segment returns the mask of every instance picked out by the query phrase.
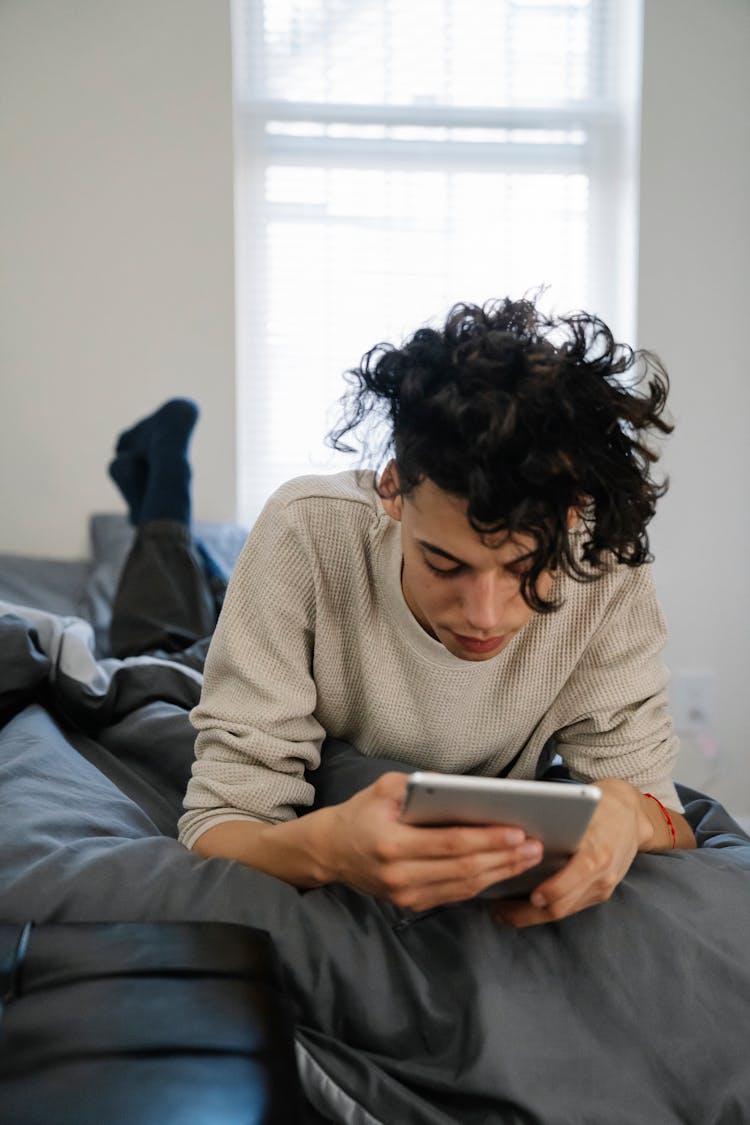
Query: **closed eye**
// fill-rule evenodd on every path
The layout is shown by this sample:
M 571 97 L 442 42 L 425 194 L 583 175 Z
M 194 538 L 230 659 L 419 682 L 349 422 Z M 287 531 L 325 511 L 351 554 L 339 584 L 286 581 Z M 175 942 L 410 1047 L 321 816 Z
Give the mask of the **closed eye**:
M 449 568 L 441 568 L 434 565 L 426 558 L 424 558 L 424 563 L 433 574 L 442 578 L 448 578 L 453 576 L 460 572 L 463 568 L 463 566 L 459 565 Z
M 533 555 L 527 554 L 522 556 L 513 563 L 507 564 L 505 568 L 506 572 L 520 579 L 525 577 L 531 572 L 533 561 Z

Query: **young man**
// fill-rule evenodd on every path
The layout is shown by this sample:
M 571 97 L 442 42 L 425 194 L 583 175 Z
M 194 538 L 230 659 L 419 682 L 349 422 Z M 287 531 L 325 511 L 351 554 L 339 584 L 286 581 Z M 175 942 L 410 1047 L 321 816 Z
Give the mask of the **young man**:
M 521 926 L 560 918 L 608 898 L 638 851 L 695 846 L 670 778 L 677 746 L 666 709 L 666 673 L 659 659 L 665 633 L 649 573 L 646 528 L 663 488 L 651 479 L 650 433 L 672 428 L 662 419 L 668 382 L 657 362 L 615 344 L 606 326 L 590 315 L 547 321 L 531 303 L 506 301 L 488 307 L 457 306 L 441 332 L 423 328 L 402 348 L 374 348 L 355 372 L 348 416 L 334 443 L 371 417 L 387 422 L 389 459 L 382 474 L 363 472 L 296 480 L 279 490 L 264 509 L 235 569 L 207 659 L 202 700 L 191 716 L 199 736 L 179 837 L 199 854 L 231 857 L 304 888 L 335 880 L 415 910 L 460 901 L 539 862 L 541 845 L 511 827 L 414 828 L 397 820 L 406 777 L 390 772 L 346 802 L 297 817 L 315 795 L 305 773 L 317 767 L 326 735 L 349 741 L 364 753 L 443 771 L 533 778 L 550 738 L 575 777 L 599 783 L 604 795 L 579 850 L 562 871 L 543 882 L 528 903 L 504 903 L 496 908 L 505 921 Z M 631 378 L 642 363 L 645 392 Z

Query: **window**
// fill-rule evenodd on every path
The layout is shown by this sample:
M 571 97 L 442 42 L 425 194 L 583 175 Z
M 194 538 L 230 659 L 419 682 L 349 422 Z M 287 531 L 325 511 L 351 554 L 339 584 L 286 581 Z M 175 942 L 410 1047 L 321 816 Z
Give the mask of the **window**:
M 292 475 L 348 468 L 346 459 L 327 450 L 322 439 L 337 417 L 335 403 L 345 388 L 342 374 L 380 340 L 397 343 L 421 324 L 440 321 L 453 303 L 524 294 L 545 285 L 544 304 L 559 312 L 582 307 L 601 314 L 624 339 L 634 333 L 636 123 L 640 72 L 640 11 L 636 0 L 236 0 L 232 13 L 235 56 L 239 490 L 241 519 L 250 524 L 272 490 Z

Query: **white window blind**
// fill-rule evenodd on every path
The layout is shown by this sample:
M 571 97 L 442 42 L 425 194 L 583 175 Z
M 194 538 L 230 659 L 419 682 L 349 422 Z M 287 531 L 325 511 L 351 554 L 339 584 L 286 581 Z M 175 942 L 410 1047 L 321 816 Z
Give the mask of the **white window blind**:
M 633 334 L 635 260 L 637 115 L 640 74 L 640 5 L 637 0 L 235 0 L 233 11 L 236 124 L 236 185 L 239 501 L 241 519 L 250 524 L 272 490 L 293 475 L 346 468 L 346 459 L 327 450 L 322 438 L 338 416 L 335 403 L 345 388 L 342 374 L 379 340 L 397 343 L 422 323 L 439 323 L 452 303 L 523 294 L 544 285 L 544 305 L 559 312 L 582 307 L 599 313 L 625 338 Z

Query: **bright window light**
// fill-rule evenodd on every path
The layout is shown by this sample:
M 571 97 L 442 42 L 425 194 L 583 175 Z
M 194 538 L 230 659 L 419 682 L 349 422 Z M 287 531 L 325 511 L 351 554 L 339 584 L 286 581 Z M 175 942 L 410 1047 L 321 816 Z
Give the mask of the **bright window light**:
M 631 0 L 237 0 L 232 8 L 235 56 L 239 490 L 241 519 L 249 525 L 272 490 L 291 476 L 344 469 L 352 463 L 327 449 L 322 439 L 337 418 L 336 402 L 346 386 L 341 375 L 378 341 L 398 342 L 422 323 L 440 323 L 452 304 L 543 290 L 544 307 L 560 312 L 582 307 L 600 314 L 627 340 L 634 335 L 638 89 L 640 82 L 640 4 Z

